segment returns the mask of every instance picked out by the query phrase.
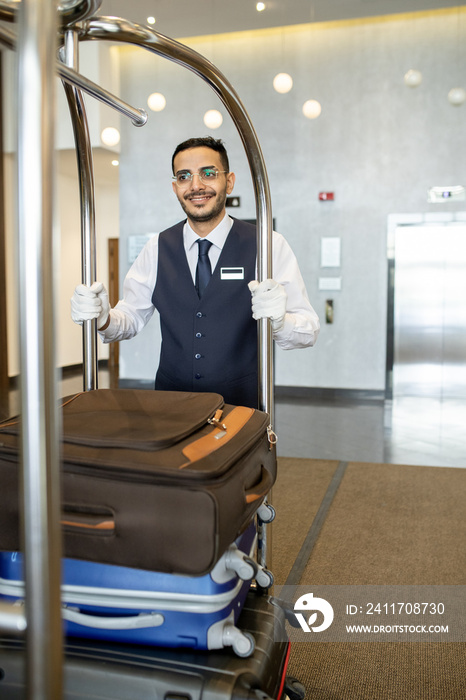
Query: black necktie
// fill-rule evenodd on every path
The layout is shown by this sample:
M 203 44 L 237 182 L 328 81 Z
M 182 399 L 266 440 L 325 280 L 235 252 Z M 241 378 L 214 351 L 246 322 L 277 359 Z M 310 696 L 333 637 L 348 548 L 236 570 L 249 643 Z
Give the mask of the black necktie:
M 198 239 L 197 243 L 199 247 L 198 256 L 198 262 L 196 272 L 196 281 L 195 285 L 200 299 L 210 279 L 212 273 L 211 270 L 211 266 L 208 254 L 209 249 L 212 244 L 211 242 L 203 239 Z

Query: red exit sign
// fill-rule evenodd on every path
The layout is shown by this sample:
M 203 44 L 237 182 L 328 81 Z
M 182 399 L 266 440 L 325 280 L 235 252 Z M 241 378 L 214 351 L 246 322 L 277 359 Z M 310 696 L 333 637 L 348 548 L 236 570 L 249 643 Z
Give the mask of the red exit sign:
M 319 201 L 334 201 L 334 192 L 320 192 L 318 197 L 319 199 Z

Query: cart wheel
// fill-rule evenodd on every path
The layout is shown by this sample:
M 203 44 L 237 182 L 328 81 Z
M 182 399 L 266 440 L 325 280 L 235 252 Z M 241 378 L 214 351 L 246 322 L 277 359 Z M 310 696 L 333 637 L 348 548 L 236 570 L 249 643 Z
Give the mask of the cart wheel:
M 305 687 L 295 678 L 291 676 L 287 676 L 285 680 L 285 698 L 288 698 L 290 700 L 304 700 L 306 693 Z
M 258 586 L 263 589 L 268 589 L 273 586 L 274 582 L 274 577 L 272 572 L 266 569 L 260 569 L 256 575 L 256 581 Z
M 234 651 L 236 655 L 242 658 L 246 658 L 252 655 L 255 649 L 255 641 L 253 636 L 249 632 L 245 632 L 238 636 L 235 640 L 232 646 Z

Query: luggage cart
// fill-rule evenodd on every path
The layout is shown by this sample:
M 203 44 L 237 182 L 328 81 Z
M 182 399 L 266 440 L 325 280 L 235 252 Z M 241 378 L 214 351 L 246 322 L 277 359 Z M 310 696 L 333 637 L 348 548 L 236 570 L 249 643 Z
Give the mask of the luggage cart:
M 89 286 L 96 277 L 94 189 L 92 155 L 82 91 L 105 103 L 131 119 L 136 126 L 141 126 L 148 120 L 144 110 L 134 108 L 78 73 L 79 42 L 89 40 L 107 40 L 137 45 L 191 70 L 211 87 L 229 112 L 243 143 L 251 172 L 256 203 L 258 280 L 271 277 L 272 257 L 271 249 L 272 221 L 269 186 L 260 145 L 248 115 L 233 87 L 215 66 L 195 51 L 146 27 L 118 18 L 96 16 L 102 0 L 62 0 L 57 9 L 47 0 L 0 1 L 0 20 L 18 23 L 18 33 L 0 26 L 0 43 L 18 53 L 18 214 L 21 377 L 23 493 L 26 613 L 0 604 L 0 629 L 20 633 L 26 629 L 28 697 L 34 700 L 54 700 L 63 697 L 63 663 L 60 606 L 60 529 L 59 440 L 60 434 L 54 354 L 53 291 L 52 191 L 49 184 L 52 180 L 53 117 L 51 113 L 54 77 L 57 73 L 63 80 L 74 130 L 80 187 L 82 250 L 82 281 Z M 270 430 L 273 425 L 272 327 L 268 318 L 258 321 L 259 372 L 258 407 L 270 415 Z M 83 384 L 86 392 L 97 388 L 97 332 L 95 320 L 83 323 Z M 265 524 L 273 519 L 273 508 L 265 503 L 259 512 L 258 563 L 266 569 L 268 545 Z M 57 62 L 52 37 L 58 35 L 61 46 Z

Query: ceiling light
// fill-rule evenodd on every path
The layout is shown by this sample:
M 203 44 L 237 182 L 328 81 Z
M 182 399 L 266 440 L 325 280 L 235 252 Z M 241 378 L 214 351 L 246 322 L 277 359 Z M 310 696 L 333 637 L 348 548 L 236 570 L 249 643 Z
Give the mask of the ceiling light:
M 155 92 L 151 94 L 148 98 L 147 103 L 149 107 L 152 111 L 159 112 L 165 108 L 166 104 L 166 99 L 163 94 Z
M 220 127 L 223 122 L 223 118 L 221 114 L 218 110 L 208 110 L 204 116 L 204 123 L 208 128 L 215 129 Z
M 147 17 L 147 23 L 151 25 L 155 24 L 156 22 L 156 18 L 152 16 L 148 16 L 150 17 Z
M 273 86 L 275 90 L 279 93 L 283 94 L 287 93 L 291 90 L 293 85 L 293 81 L 290 75 L 286 73 L 280 73 L 275 76 L 273 82 Z
M 119 143 L 120 139 L 120 133 L 117 128 L 112 127 L 108 127 L 103 129 L 101 133 L 101 140 L 104 145 L 109 146 L 115 146 Z
M 465 102 L 466 98 L 466 91 L 462 88 L 454 88 L 449 91 L 448 95 L 448 99 L 451 104 L 455 106 L 459 106 Z
M 322 110 L 321 105 L 317 100 L 312 99 L 305 102 L 302 109 L 304 116 L 310 119 L 314 119 L 320 116 Z
M 264 11 L 266 8 L 266 4 L 263 2 L 257 2 L 256 6 L 256 10 L 259 12 Z
M 419 70 L 409 69 L 404 76 L 404 82 L 406 86 L 411 87 L 416 87 L 420 85 L 422 81 L 422 74 Z
M 113 166 L 117 167 L 119 164 L 119 160 L 118 160 L 115 159 L 111 161 L 112 166 Z

